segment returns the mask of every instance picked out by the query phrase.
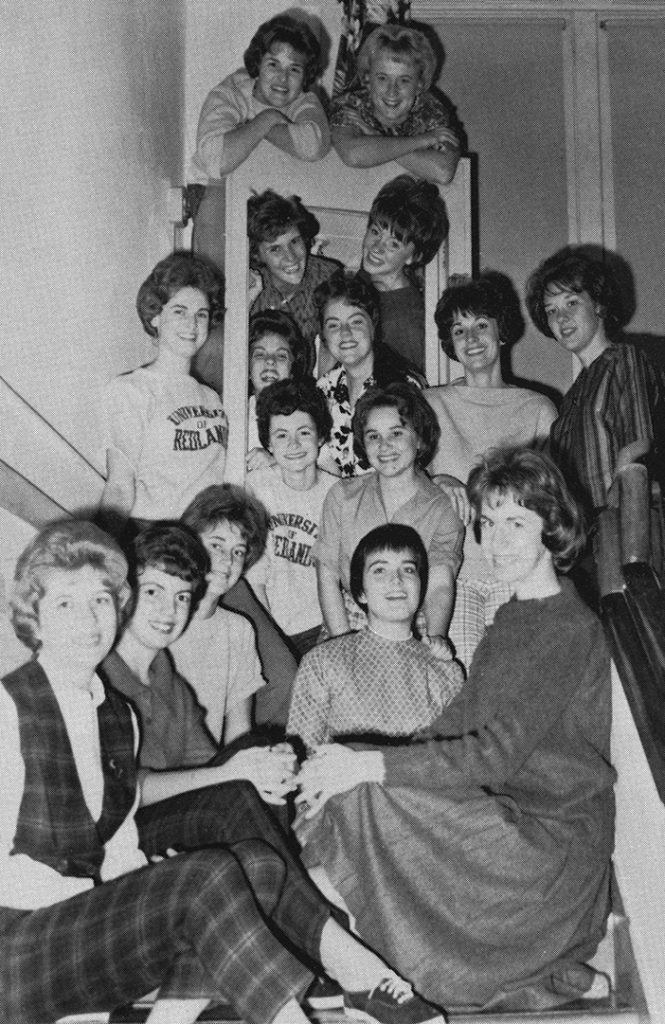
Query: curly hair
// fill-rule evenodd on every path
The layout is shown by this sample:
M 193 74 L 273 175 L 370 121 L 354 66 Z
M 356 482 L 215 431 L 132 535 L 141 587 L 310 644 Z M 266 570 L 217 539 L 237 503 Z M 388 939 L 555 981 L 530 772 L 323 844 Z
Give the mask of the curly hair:
M 289 416 L 298 411 L 309 414 L 316 428 L 319 443 L 328 442 L 332 428 L 332 417 L 324 394 L 313 382 L 299 381 L 291 379 L 275 382 L 264 389 L 257 398 L 256 411 L 259 439 L 264 449 L 269 450 L 270 440 L 270 429 L 272 417 L 278 415 Z
M 127 581 L 128 565 L 124 554 L 116 542 L 92 522 L 73 519 L 52 524 L 41 530 L 22 553 L 17 562 L 10 601 L 12 625 L 17 636 L 31 651 L 38 651 L 40 644 L 37 634 L 39 623 L 39 603 L 45 594 L 48 576 L 53 569 L 75 571 L 89 566 L 102 574 L 115 602 L 116 612 L 120 611 L 129 597 L 130 591 Z
M 183 523 L 198 535 L 222 523 L 227 523 L 238 528 L 247 544 L 247 553 L 245 561 L 245 571 L 252 567 L 259 559 L 264 552 L 268 533 L 268 515 L 263 505 L 242 487 L 229 483 L 211 485 L 200 491 L 185 510 L 181 518 Z
M 393 24 L 386 24 L 372 30 L 363 43 L 357 56 L 357 70 L 362 81 L 366 80 L 375 57 L 382 52 L 387 52 L 399 60 L 412 62 L 418 71 L 423 92 L 431 87 L 436 72 L 437 58 L 434 50 L 425 33 L 417 29 Z
M 368 224 L 387 229 L 400 241 L 406 245 L 413 244 L 414 248 L 413 266 L 424 266 L 433 259 L 448 234 L 449 225 L 445 204 L 435 184 L 402 173 L 383 186 L 373 201 L 369 215 Z
M 367 463 L 367 455 L 364 444 L 364 436 L 370 413 L 377 408 L 395 408 L 402 423 L 410 425 L 418 437 L 419 442 L 416 464 L 424 468 L 430 463 L 438 447 L 441 431 L 437 417 L 420 390 L 408 383 L 397 381 L 382 388 L 371 388 L 360 397 L 356 405 L 352 421 L 355 453 L 363 463 Z
M 367 561 L 374 553 L 388 551 L 398 553 L 407 552 L 412 555 L 420 581 L 420 605 L 424 599 L 427 591 L 429 569 L 427 552 L 421 538 L 414 528 L 404 524 L 388 523 L 376 527 L 363 537 L 354 550 L 350 564 L 350 591 L 357 604 L 364 610 L 368 607 L 361 597 L 364 591 L 363 578 Z
M 285 197 L 268 188 L 262 193 L 250 197 L 248 201 L 247 230 L 249 241 L 249 260 L 251 269 L 258 271 L 262 265 L 258 250 L 259 244 L 273 241 L 290 229 L 295 228 L 300 232 L 308 253 L 319 230 L 319 221 L 302 203 L 298 196 Z
M 625 319 L 619 286 L 608 264 L 600 258 L 594 258 L 580 247 L 566 246 L 542 262 L 528 279 L 526 290 L 526 305 L 532 320 L 540 332 L 550 338 L 554 337 L 545 310 L 545 294 L 549 289 L 556 292 L 569 291 L 578 294 L 585 291 L 599 308 L 599 314 L 608 333 L 613 333 Z
M 206 576 L 210 568 L 210 564 L 208 554 L 195 532 L 181 522 L 162 521 L 153 523 L 141 529 L 134 538 L 130 558 L 130 574 L 134 590 L 134 602 L 137 595 L 137 587 L 141 573 L 148 567 L 155 568 L 192 584 L 192 601 L 193 607 L 203 595 L 206 585 Z
M 442 294 L 437 304 L 434 317 L 443 351 L 451 359 L 457 359 L 451 334 L 453 324 L 458 314 L 487 317 L 496 320 L 500 341 L 505 344 L 513 344 L 522 336 L 525 326 L 517 295 L 509 280 L 503 275 L 489 271 L 474 279 L 463 277 L 451 278 L 451 284 Z
M 360 276 L 346 273 L 340 271 L 335 273 L 314 290 L 314 300 L 318 309 L 322 333 L 326 308 L 329 303 L 339 301 L 348 306 L 359 308 L 365 312 L 370 319 L 373 326 L 375 344 L 380 338 L 380 310 L 379 297 L 375 288 Z
M 270 52 L 274 44 L 286 44 L 305 59 L 303 89 L 307 91 L 321 72 L 321 47 L 315 35 L 304 21 L 287 14 L 280 14 L 261 24 L 252 38 L 244 54 L 244 66 L 251 78 L 258 78 L 261 62 L 266 53 Z
M 480 515 L 482 502 L 492 496 L 510 496 L 520 505 L 537 513 L 543 521 L 542 538 L 543 544 L 551 553 L 554 566 L 560 572 L 565 573 L 572 567 L 584 548 L 586 538 L 583 514 L 577 502 L 571 494 L 559 469 L 548 456 L 527 447 L 509 447 L 490 450 L 472 470 L 467 483 L 467 491 L 476 515 Z
M 253 346 L 266 335 L 273 334 L 283 338 L 288 345 L 291 351 L 293 362 L 291 373 L 292 378 L 299 380 L 307 379 L 312 376 L 313 369 L 314 347 L 306 342 L 298 325 L 290 314 L 282 310 L 267 309 L 256 313 L 250 317 L 248 334 L 250 359 Z
M 144 330 L 152 337 L 157 337 L 157 329 L 153 326 L 152 321 L 176 293 L 183 288 L 191 287 L 202 292 L 208 298 L 211 325 L 220 322 L 224 312 L 224 284 L 222 276 L 212 264 L 200 257 L 184 251 L 176 251 L 158 263 L 140 287 L 136 302 L 136 308 Z

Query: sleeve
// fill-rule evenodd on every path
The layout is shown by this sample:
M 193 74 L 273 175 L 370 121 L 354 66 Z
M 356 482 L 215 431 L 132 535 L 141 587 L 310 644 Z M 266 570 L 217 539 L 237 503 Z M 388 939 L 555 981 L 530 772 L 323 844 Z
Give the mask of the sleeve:
M 443 128 L 447 128 L 454 132 L 461 147 L 462 143 L 462 130 L 454 106 L 445 94 L 441 94 L 437 97 L 429 91 L 423 95 L 423 109 L 419 121 L 419 131 L 423 134 Z
M 440 510 L 437 525 L 428 550 L 428 556 L 430 567 L 444 565 L 449 567 L 456 576 L 461 565 L 465 533 L 465 529 L 447 496 L 441 491 L 437 504 Z
M 133 385 L 131 373 L 112 380 L 102 391 L 100 401 L 100 414 L 102 433 L 102 440 L 105 451 L 112 450 L 120 454 L 136 472 L 142 452 L 146 426 L 149 413 L 149 397 Z
M 565 635 L 559 629 L 542 647 L 527 667 L 507 702 L 497 698 L 497 704 L 482 726 L 457 738 L 433 740 L 407 747 L 384 750 L 387 786 L 412 785 L 454 791 L 480 787 L 495 790 L 505 784 L 532 754 L 578 694 L 584 695 L 595 690 L 607 696 L 604 686 L 609 676 L 609 661 L 601 625 L 597 622 L 583 631 L 573 622 L 566 624 Z M 475 686 L 472 669 L 466 688 Z M 497 680 L 496 691 L 500 695 L 504 680 Z
M 329 723 L 330 711 L 330 692 L 326 676 L 326 656 L 323 648 L 314 648 L 304 656 L 296 676 L 287 726 L 287 735 L 300 737 L 309 752 L 313 747 L 330 739 Z
M 229 620 L 231 655 L 230 661 L 235 667 L 235 671 L 228 680 L 227 697 L 227 709 L 254 694 L 265 685 L 257 650 L 254 626 L 239 614 L 228 612 Z
M 616 360 L 612 379 L 602 414 L 604 428 L 608 435 L 614 435 L 616 454 L 625 446 L 639 439 L 654 440 L 654 424 L 653 415 L 659 399 L 658 379 L 654 369 L 642 353 L 628 343 L 620 348 L 621 357 Z
M 182 751 L 183 763 L 179 765 L 171 765 L 170 768 L 177 768 L 201 766 L 207 763 L 217 752 L 217 747 L 212 739 L 205 723 L 205 711 L 197 702 L 187 683 L 179 674 L 175 672 L 174 683 L 178 690 L 178 709 L 177 714 L 182 736 Z
M 433 705 L 438 708 L 439 712 L 449 705 L 455 696 L 461 691 L 465 676 L 461 665 L 455 660 L 445 660 L 436 657 L 427 649 L 427 657 L 426 666 L 428 685 Z
M 543 445 L 549 440 L 551 426 L 556 419 L 558 414 L 555 406 L 549 399 L 543 398 L 539 404 L 534 436 L 534 441 L 539 445 Z
M 297 156 L 304 161 L 317 161 L 327 154 L 330 144 L 330 134 L 327 117 L 319 99 L 313 92 L 306 92 L 297 102 L 296 107 L 292 112 L 292 122 L 289 127 L 289 133 Z
M 325 497 L 322 509 L 318 537 L 312 548 L 312 558 L 318 564 L 324 565 L 341 575 L 342 537 L 341 513 L 342 509 L 343 481 L 337 481 L 332 486 Z
M 218 179 L 221 175 L 220 167 L 224 148 L 224 137 L 227 132 L 246 122 L 249 116 L 249 107 L 239 83 L 245 79 L 251 81 L 245 72 L 239 71 L 223 80 L 208 95 L 201 110 L 197 131 L 197 143 L 194 162 L 198 169 L 203 171 L 211 178 Z
M 364 114 L 361 94 L 356 92 L 346 92 L 332 102 L 330 121 L 331 128 L 349 128 L 353 134 L 358 136 L 365 135 L 376 135 L 380 133 L 369 124 Z

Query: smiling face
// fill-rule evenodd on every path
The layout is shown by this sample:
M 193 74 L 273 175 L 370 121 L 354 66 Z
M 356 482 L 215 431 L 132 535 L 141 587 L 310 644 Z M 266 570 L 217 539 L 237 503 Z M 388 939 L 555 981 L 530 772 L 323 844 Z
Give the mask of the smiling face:
M 294 360 L 291 348 L 287 340 L 280 335 L 273 333 L 266 333 L 255 341 L 250 348 L 249 360 L 250 368 L 250 379 L 254 392 L 257 396 L 265 387 L 279 380 L 285 380 L 291 376 Z
M 411 625 L 420 603 L 421 584 L 416 561 L 412 552 L 407 550 L 400 551 L 384 550 L 374 552 L 367 557 L 363 573 L 363 591 L 359 598 L 367 605 L 367 614 L 370 627 L 384 633 L 388 632 L 385 627 L 392 627 L 389 632 L 393 632 L 397 626 L 402 635 L 408 635 L 411 629 Z
M 324 339 L 333 359 L 349 369 L 365 372 L 367 377 L 373 372 L 373 350 L 374 328 L 369 314 L 359 307 L 347 305 L 342 299 L 329 301 L 324 310 L 322 323 Z
M 468 373 L 472 374 L 491 370 L 499 365 L 500 357 L 500 340 L 497 321 L 493 318 L 480 314 L 467 313 L 457 310 L 451 328 L 451 336 L 456 358 Z
M 367 418 L 363 435 L 363 442 L 370 466 L 384 478 L 393 478 L 405 474 L 413 473 L 420 442 L 417 434 L 412 425 L 403 421 L 397 409 L 390 406 L 380 406 L 371 410 Z
M 412 242 L 406 244 L 395 236 L 390 229 L 371 222 L 367 228 L 362 244 L 362 268 L 370 276 L 375 287 L 380 290 L 392 290 L 406 286 L 409 283 L 403 269 L 414 261 L 415 247 Z
M 290 44 L 276 41 L 262 58 L 254 88 L 254 96 L 258 101 L 281 110 L 291 105 L 301 94 L 304 88 L 306 59 L 304 55 L 296 52 Z
M 366 82 L 375 116 L 380 123 L 388 128 L 397 126 L 406 120 L 421 89 L 421 80 L 419 71 L 412 61 L 398 58 L 389 51 L 380 50 L 373 60 Z
M 155 652 L 167 647 L 181 635 L 188 623 L 192 600 L 192 583 L 152 566 L 147 566 L 138 574 L 138 591 L 135 610 L 126 628 L 136 643 L 142 647 Z
M 172 296 L 159 313 L 152 319 L 151 324 L 156 329 L 160 355 L 169 354 L 181 359 L 191 359 L 204 344 L 208 336 L 210 324 L 210 308 L 207 296 L 198 289 L 189 286 L 180 289 Z
M 44 578 L 44 593 L 38 604 L 38 625 L 34 638 L 40 642 L 39 656 L 83 672 L 93 672 L 112 647 L 116 636 L 117 618 L 115 598 L 108 580 L 102 570 L 86 565 L 77 570 L 51 568 Z
M 311 415 L 301 410 L 297 410 L 289 415 L 276 414 L 271 417 L 269 434 L 270 444 L 269 449 L 279 467 L 287 472 L 303 471 L 315 465 L 318 456 L 320 444 L 315 423 Z
M 198 535 L 209 556 L 211 565 L 211 571 L 208 581 L 220 595 L 226 593 L 239 579 L 243 572 L 248 548 L 247 542 L 239 526 L 225 521 L 221 521 Z
M 552 284 L 547 287 L 544 294 L 544 308 L 549 327 L 556 341 L 566 350 L 580 356 L 601 339 L 604 339 L 604 326 L 600 314 L 600 308 L 586 291 L 574 292 Z
M 482 501 L 480 522 L 482 551 L 498 580 L 510 584 L 511 589 L 518 597 L 539 596 L 556 577 L 550 552 L 543 543 L 543 533 L 544 521 L 539 514 L 519 504 L 513 495 L 490 495 Z
M 272 241 L 259 242 L 257 248 L 258 259 L 265 269 L 273 284 L 282 295 L 290 295 L 295 291 L 302 281 L 306 270 L 308 254 L 307 247 L 298 227 L 291 227 Z

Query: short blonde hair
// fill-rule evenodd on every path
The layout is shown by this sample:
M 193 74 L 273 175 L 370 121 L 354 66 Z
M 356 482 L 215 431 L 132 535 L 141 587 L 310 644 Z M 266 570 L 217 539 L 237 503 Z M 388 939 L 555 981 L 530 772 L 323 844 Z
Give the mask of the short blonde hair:
M 417 29 L 400 25 L 388 24 L 376 28 L 367 37 L 361 47 L 357 59 L 357 68 L 360 78 L 364 81 L 377 54 L 382 51 L 390 53 L 397 59 L 411 61 L 418 70 L 423 91 L 427 91 L 431 86 L 436 72 L 437 58 L 431 43 L 423 32 Z
M 91 522 L 72 519 L 52 524 L 43 529 L 24 550 L 17 562 L 10 601 L 12 625 L 17 636 L 30 650 L 37 651 L 40 645 L 36 635 L 39 619 L 39 603 L 45 593 L 47 576 L 52 569 L 75 570 L 89 566 L 103 573 L 108 583 L 118 611 L 125 605 L 130 593 L 127 581 L 128 565 L 122 550 L 112 538 Z

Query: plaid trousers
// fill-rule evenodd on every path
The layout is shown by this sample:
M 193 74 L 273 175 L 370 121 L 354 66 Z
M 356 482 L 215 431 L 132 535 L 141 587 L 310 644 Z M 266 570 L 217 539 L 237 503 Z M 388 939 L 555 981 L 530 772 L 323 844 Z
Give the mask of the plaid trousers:
M 248 1024 L 267 1024 L 290 999 L 303 994 L 312 974 L 287 950 L 270 928 L 270 918 L 280 900 L 286 874 L 286 865 L 274 848 L 259 840 L 248 840 L 231 848 L 213 847 L 183 854 L 128 874 L 52 906 L 30 911 L 0 908 L 0 1019 L 5 1024 L 46 1024 L 67 1013 L 106 1009 L 131 1001 L 160 986 L 161 996 L 204 997 L 230 1002 Z
M 280 939 L 293 952 L 315 969 L 319 964 L 321 932 L 331 913 L 330 906 L 310 880 L 298 857 L 291 849 L 291 841 L 278 823 L 272 811 L 262 800 L 251 782 L 240 780 L 215 785 L 167 799 L 140 809 L 136 817 L 141 848 L 147 856 L 163 853 L 168 849 L 193 850 L 221 844 L 229 847 L 242 863 L 244 846 L 246 840 L 257 840 L 269 845 L 279 856 L 285 868 L 284 880 L 270 918 L 272 927 L 277 929 Z M 211 763 L 217 763 L 226 759 L 227 751 L 223 750 Z

